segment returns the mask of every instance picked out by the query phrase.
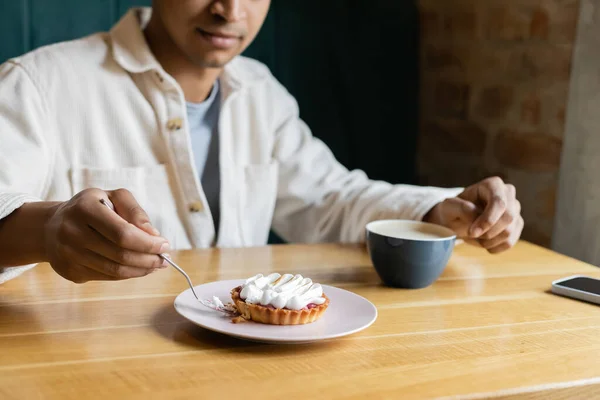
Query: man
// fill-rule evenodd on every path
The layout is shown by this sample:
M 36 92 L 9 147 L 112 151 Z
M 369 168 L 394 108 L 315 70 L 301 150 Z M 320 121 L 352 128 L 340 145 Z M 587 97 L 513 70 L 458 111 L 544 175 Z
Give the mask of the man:
M 238 56 L 255 37 L 268 12 L 270 0 L 155 0 L 152 9 L 131 10 L 110 32 L 43 48 L 8 62 L 0 68 L 0 258 L 0 282 L 14 277 L 38 262 L 48 261 L 59 275 L 74 282 L 124 279 L 144 276 L 164 266 L 157 254 L 173 249 L 264 245 L 271 227 L 286 240 L 311 242 L 324 241 L 358 242 L 364 240 L 364 227 L 369 221 L 387 218 L 426 220 L 453 228 L 464 239 L 476 242 L 494 254 L 509 249 L 519 238 L 523 224 L 514 188 L 493 177 L 463 190 L 396 185 L 368 180 L 362 172 L 345 170 L 299 118 L 296 102 L 261 63 Z M 111 203 L 115 212 L 101 204 L 101 198 Z

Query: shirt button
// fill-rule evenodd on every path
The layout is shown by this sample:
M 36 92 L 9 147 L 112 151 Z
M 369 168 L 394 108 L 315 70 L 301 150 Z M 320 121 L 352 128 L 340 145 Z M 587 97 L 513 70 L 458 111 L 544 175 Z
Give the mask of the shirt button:
M 189 207 L 190 212 L 196 213 L 201 212 L 204 210 L 204 206 L 202 202 L 201 201 L 197 201 L 190 204 Z
M 182 128 L 183 124 L 183 120 L 180 118 L 176 118 L 169 120 L 167 123 L 167 128 L 172 131 L 175 130 L 179 130 Z

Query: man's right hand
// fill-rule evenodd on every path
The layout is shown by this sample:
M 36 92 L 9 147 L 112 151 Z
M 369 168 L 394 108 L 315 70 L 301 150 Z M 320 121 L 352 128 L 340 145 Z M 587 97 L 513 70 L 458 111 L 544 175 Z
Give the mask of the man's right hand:
M 97 189 L 85 189 L 70 200 L 56 205 L 44 228 L 44 239 L 45 257 L 55 271 L 65 279 L 78 283 L 82 283 L 93 280 L 120 280 L 145 276 L 166 265 L 158 254 L 167 252 L 170 248 L 167 240 L 159 236 L 159 232 L 153 228 L 147 215 L 129 191 L 122 189 L 107 192 Z M 113 204 L 114 212 L 100 202 L 101 198 Z

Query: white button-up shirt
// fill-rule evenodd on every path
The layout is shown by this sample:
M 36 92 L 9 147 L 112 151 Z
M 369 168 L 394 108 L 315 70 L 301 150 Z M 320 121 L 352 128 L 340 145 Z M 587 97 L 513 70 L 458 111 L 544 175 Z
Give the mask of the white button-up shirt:
M 151 9 L 131 10 L 109 33 L 100 33 L 79 40 L 47 46 L 0 65 L 0 220 L 28 201 L 66 201 L 83 189 L 94 187 L 106 190 L 128 188 L 147 212 L 153 224 L 175 249 L 265 245 L 271 227 L 286 240 L 298 242 L 358 242 L 364 239 L 366 223 L 374 220 L 391 218 L 419 220 L 438 202 L 458 194 L 461 189 L 445 189 L 391 184 L 369 180 L 362 171 L 349 171 L 337 162 L 330 150 L 312 134 L 300 118 L 296 101 L 260 62 L 239 56 L 226 66 L 221 77 L 222 100 L 219 124 L 221 188 L 221 219 L 218 240 L 194 163 L 186 117 L 186 103 L 180 86 L 156 61 L 145 40 L 142 30 L 150 17 Z M 31 266 L 1 270 L 0 282 L 12 278 Z

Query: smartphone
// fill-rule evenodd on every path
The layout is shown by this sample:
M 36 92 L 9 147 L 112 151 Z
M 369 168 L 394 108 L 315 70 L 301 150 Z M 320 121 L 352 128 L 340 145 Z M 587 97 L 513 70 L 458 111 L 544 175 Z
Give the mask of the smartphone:
M 600 305 L 600 279 L 598 279 L 580 275 L 575 275 L 554 281 L 551 289 L 553 293 L 564 296 L 573 298 Z

